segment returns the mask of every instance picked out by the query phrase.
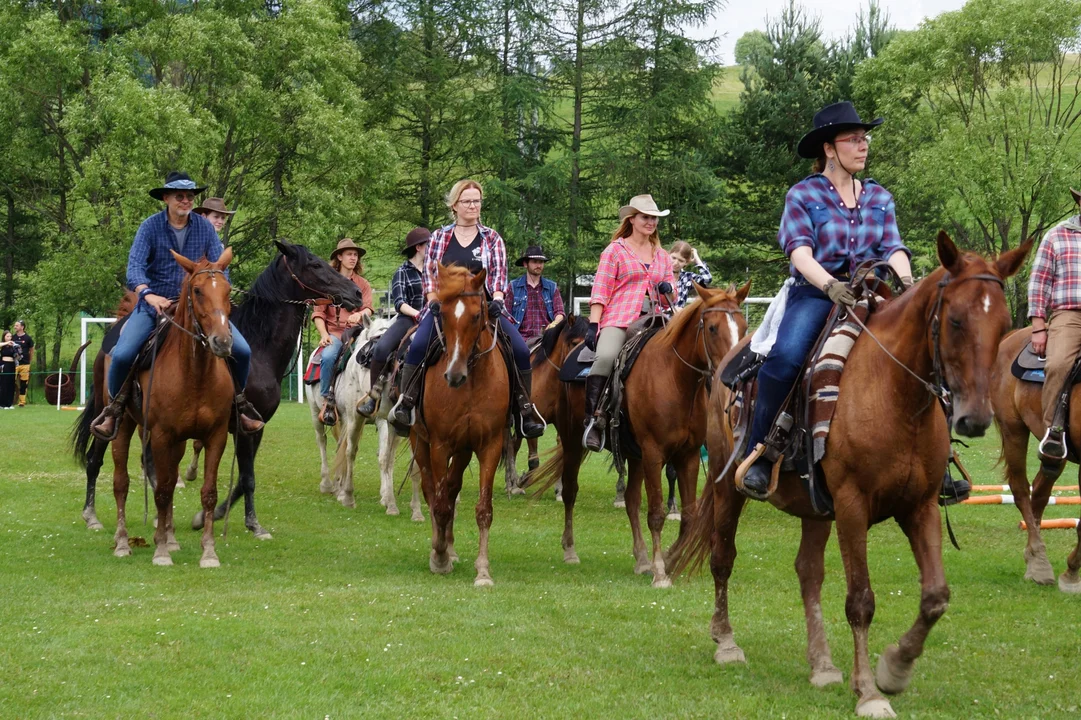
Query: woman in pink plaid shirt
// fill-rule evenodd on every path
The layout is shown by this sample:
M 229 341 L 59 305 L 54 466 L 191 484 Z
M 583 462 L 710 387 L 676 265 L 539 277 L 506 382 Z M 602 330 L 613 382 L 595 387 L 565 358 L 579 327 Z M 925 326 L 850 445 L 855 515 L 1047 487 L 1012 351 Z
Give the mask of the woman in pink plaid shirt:
M 611 373 L 617 356 L 625 340 L 627 327 L 644 313 L 651 311 L 663 299 L 668 305 L 675 281 L 671 257 L 661 246 L 657 230 L 660 217 L 668 216 L 669 210 L 659 210 L 651 195 L 638 195 L 619 210 L 620 225 L 613 235 L 610 243 L 602 253 L 594 282 L 590 303 L 590 325 L 585 344 L 597 354 L 586 382 L 586 429 L 582 443 L 587 450 L 599 452 L 603 444 L 602 432 L 594 421 L 601 392 Z

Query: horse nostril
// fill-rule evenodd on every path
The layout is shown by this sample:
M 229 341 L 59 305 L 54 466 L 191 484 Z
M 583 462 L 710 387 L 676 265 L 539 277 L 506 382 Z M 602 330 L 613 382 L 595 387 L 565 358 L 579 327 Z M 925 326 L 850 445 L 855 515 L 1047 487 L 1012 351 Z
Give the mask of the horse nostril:
M 988 426 L 989 422 L 976 421 L 968 416 L 962 416 L 955 421 L 955 429 L 958 434 L 967 437 L 982 437 L 985 433 Z

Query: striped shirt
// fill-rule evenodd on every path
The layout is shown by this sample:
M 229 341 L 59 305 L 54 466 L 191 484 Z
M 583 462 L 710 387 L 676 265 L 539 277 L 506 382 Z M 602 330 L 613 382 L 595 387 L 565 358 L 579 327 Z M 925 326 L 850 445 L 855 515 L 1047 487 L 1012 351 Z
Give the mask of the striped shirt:
M 1081 309 L 1081 216 L 1076 216 L 1048 230 L 1042 240 L 1034 259 L 1028 292 L 1029 317 L 1047 318 L 1049 312 Z
M 666 281 L 675 286 L 675 281 L 670 255 L 660 247 L 654 249 L 653 259 L 648 268 L 634 253 L 626 243 L 625 239 L 620 238 L 610 243 L 602 253 L 594 281 L 590 303 L 605 306 L 598 326 L 602 328 L 611 326 L 625 328 L 641 315 L 645 295 L 649 295 L 654 307 L 659 307 L 660 297 L 656 289 L 657 284 Z
M 685 269 L 680 272 L 677 283 L 677 287 L 676 308 L 683 308 L 687 303 L 690 296 L 690 292 L 695 282 L 702 286 L 709 286 L 712 281 L 712 275 L 708 268 L 703 264 L 699 264 L 692 270 Z
M 814 259 L 827 271 L 835 276 L 849 276 L 862 261 L 876 259 L 887 260 L 897 251 L 912 256 L 901 240 L 897 225 L 894 199 L 888 191 L 871 179 L 864 180 L 856 208 L 847 208 L 831 181 L 822 174 L 813 174 L 796 184 L 788 191 L 778 236 L 778 242 L 787 256 L 800 247 L 811 247 Z M 793 265 L 790 269 L 792 276 L 801 279 L 800 274 Z
M 198 261 L 204 257 L 211 262 L 217 262 L 224 248 L 212 224 L 204 217 L 196 213 L 190 213 L 188 221 L 189 230 L 182 250 L 177 250 L 176 239 L 168 223 L 167 210 L 163 210 L 143 221 L 138 230 L 129 253 L 127 269 L 127 281 L 129 289 L 134 290 L 137 286 L 145 284 L 153 294 L 170 299 L 178 298 L 186 273 L 169 252 L 173 250 L 193 261 Z
M 485 284 L 489 294 L 506 293 L 507 277 L 507 265 L 505 244 L 498 232 L 478 223 L 478 232 L 482 239 L 481 260 L 483 268 L 487 271 Z M 439 229 L 432 233 L 427 249 L 424 264 L 423 289 L 425 296 L 438 290 L 438 267 L 450 242 L 454 241 L 455 224 L 450 224 Z

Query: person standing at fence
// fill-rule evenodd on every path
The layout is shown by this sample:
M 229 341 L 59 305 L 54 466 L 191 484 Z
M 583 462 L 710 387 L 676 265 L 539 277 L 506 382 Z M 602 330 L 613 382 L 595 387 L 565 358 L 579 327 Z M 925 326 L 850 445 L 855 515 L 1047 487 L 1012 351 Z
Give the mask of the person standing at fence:
M 207 218 L 214 227 L 219 237 L 224 239 L 224 230 L 231 216 L 235 214 L 235 211 L 229 210 L 222 198 L 212 197 L 202 202 L 199 207 L 197 207 L 192 211 Z
M 30 369 L 34 353 L 34 341 L 25 331 L 25 323 L 21 320 L 17 320 L 14 324 L 14 331 L 13 340 L 20 346 L 20 358 L 17 362 L 16 373 L 16 380 L 18 389 L 19 407 L 25 407 L 27 400 L 27 390 L 30 378 Z
M 373 291 L 367 280 L 362 277 L 363 269 L 359 259 L 367 252 L 350 238 L 340 240 L 330 259 L 331 266 L 354 283 L 361 291 L 363 301 L 360 310 L 351 312 L 339 306 L 323 305 L 316 308 L 312 314 L 313 323 L 319 332 L 322 351 L 320 358 L 320 392 L 325 402 L 319 416 L 324 425 L 331 426 L 337 425 L 337 414 L 332 388 L 334 368 L 342 348 L 342 336 L 344 332 L 360 324 L 365 317 L 373 316 Z
M 9 331 L 4 331 L 3 339 L 0 343 L 0 409 L 13 409 L 16 380 L 16 369 L 20 355 L 20 347 L 13 339 L 13 334 Z
M 690 292 L 694 282 L 702 286 L 709 286 L 712 281 L 712 274 L 699 256 L 697 250 L 684 241 L 676 241 L 669 251 L 672 259 L 673 269 L 677 279 L 676 310 L 683 309 L 690 299 Z
M 539 340 L 546 328 L 565 317 L 564 305 L 556 283 L 542 276 L 548 258 L 544 255 L 540 246 L 529 246 L 515 264 L 526 269 L 525 274 L 511 281 L 509 286 L 508 299 L 512 317 L 518 325 L 518 330 L 527 345 L 531 346 Z
M 378 402 L 382 397 L 386 387 L 383 375 L 390 355 L 397 350 L 406 333 L 417 323 L 424 304 L 423 281 L 423 263 L 431 233 L 427 228 L 416 227 L 407 234 L 402 252 L 407 258 L 395 272 L 391 280 L 390 301 L 397 314 L 394 322 L 382 335 L 373 350 L 370 371 L 371 387 L 366 398 L 359 403 L 356 409 L 363 417 L 371 417 L 376 411 Z

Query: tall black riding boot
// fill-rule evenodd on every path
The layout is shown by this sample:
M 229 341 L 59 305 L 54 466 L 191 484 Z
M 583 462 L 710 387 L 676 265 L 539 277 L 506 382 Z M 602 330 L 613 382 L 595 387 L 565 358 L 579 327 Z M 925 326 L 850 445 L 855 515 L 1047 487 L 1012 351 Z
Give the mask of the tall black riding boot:
M 401 393 L 398 401 L 391 411 L 388 419 L 390 423 L 401 428 L 411 427 L 415 421 L 414 410 L 417 400 L 419 385 L 419 373 L 422 366 L 406 363 L 402 368 Z
M 585 430 L 582 443 L 585 449 L 595 452 L 600 452 L 604 446 L 604 434 L 602 429 L 598 426 L 597 407 L 602 391 L 608 379 L 607 377 L 590 375 L 586 377 Z
M 531 370 L 519 371 L 518 405 L 521 421 L 521 433 L 524 438 L 536 438 L 542 436 L 547 425 L 531 401 Z

